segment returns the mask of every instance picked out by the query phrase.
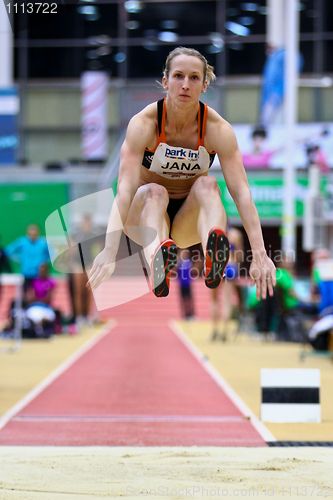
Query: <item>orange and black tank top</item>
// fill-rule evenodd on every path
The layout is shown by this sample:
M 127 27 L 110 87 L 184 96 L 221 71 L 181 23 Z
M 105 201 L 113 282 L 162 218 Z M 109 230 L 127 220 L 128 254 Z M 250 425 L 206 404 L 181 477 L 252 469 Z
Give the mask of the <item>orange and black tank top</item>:
M 198 112 L 198 144 L 196 150 L 186 148 L 170 146 L 166 142 L 165 130 L 166 110 L 165 99 L 161 99 L 157 103 L 158 129 L 158 139 L 156 148 L 153 150 L 146 148 L 141 165 L 164 178 L 178 180 L 188 179 L 201 174 L 206 173 L 213 163 L 215 156 L 214 152 L 208 152 L 204 146 L 204 142 L 207 118 L 207 105 L 200 101 Z

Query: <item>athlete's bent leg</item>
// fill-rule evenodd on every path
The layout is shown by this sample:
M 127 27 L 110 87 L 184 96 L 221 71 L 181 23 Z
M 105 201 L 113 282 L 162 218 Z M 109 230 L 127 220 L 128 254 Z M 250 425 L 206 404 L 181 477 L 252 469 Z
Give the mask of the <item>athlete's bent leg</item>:
M 219 228 L 225 232 L 226 231 L 227 217 L 221 201 L 220 193 L 215 177 L 201 176 L 196 181 L 191 188 L 191 192 L 195 197 L 200 208 L 198 219 L 198 232 L 199 232 L 203 248 L 204 250 L 206 248 L 209 231 L 215 227 Z
M 166 212 L 169 201 L 169 196 L 167 191 L 164 187 L 154 183 L 150 183 L 139 188 L 133 200 L 124 230 L 131 236 L 133 226 L 139 225 L 141 229 L 139 242 L 144 248 L 144 252 L 146 260 L 151 271 L 152 287 L 155 294 L 160 297 L 168 295 L 169 291 L 169 274 L 172 268 L 176 265 L 177 257 L 177 252 L 176 247 L 173 241 L 169 239 L 169 219 Z M 151 230 L 155 231 L 156 235 L 152 240 L 151 236 Z
M 148 264 L 150 267 L 152 256 L 160 243 L 168 237 L 169 233 L 169 222 L 166 212 L 169 199 L 167 191 L 164 187 L 154 183 L 150 183 L 139 187 L 133 199 L 124 228 L 126 234 L 132 239 L 145 248 L 145 256 Z
M 191 190 L 198 201 L 200 208 L 198 219 L 198 231 L 200 235 L 203 249 L 205 249 L 205 285 L 210 288 L 215 288 L 219 285 L 222 278 L 224 270 L 229 258 L 229 243 L 225 234 L 227 219 L 225 211 L 221 201 L 219 189 L 215 178 L 211 177 L 201 176 L 194 184 Z
M 205 283 L 210 288 L 214 288 L 218 286 L 223 276 L 224 269 L 227 263 L 229 256 L 229 244 L 225 234 L 227 219 L 225 211 L 221 201 L 220 194 L 215 178 L 212 177 L 202 176 L 195 181 L 185 202 L 175 217 L 171 232 L 172 236 L 178 245 L 182 247 L 189 246 L 201 240 L 203 250 L 205 253 Z

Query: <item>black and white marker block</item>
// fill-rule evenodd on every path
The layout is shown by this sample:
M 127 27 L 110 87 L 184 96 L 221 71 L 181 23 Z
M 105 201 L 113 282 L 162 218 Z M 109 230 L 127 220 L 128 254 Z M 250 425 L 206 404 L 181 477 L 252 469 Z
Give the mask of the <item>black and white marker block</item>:
M 261 369 L 261 420 L 268 422 L 277 422 L 281 423 L 286 422 L 294 423 L 309 422 L 321 422 L 320 393 L 320 369 Z

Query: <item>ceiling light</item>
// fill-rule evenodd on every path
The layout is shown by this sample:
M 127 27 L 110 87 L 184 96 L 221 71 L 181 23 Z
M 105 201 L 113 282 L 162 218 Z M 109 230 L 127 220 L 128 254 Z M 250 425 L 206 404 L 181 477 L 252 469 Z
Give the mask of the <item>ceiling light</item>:
M 99 56 L 106 56 L 110 54 L 111 52 L 111 48 L 107 46 L 103 46 L 96 49 L 96 54 Z
M 158 34 L 158 39 L 163 42 L 176 42 L 178 39 L 178 34 L 170 31 L 163 31 L 159 33 Z
M 126 2 L 125 0 L 124 6 L 128 13 L 139 13 L 142 9 L 142 2 L 139 0 L 127 0 Z
M 207 52 L 211 54 L 216 54 L 222 52 L 222 49 L 215 46 L 214 45 L 210 45 L 209 47 L 208 45 Z
M 246 11 L 255 12 L 258 10 L 258 5 L 256 3 L 252 2 L 246 2 L 241 4 L 241 8 Z
M 85 5 L 83 6 L 79 6 L 78 8 L 78 12 L 81 14 L 89 16 L 90 15 L 95 15 L 96 13 L 96 7 L 91 5 Z
M 114 55 L 114 61 L 117 63 L 121 63 L 125 62 L 126 58 L 126 54 L 123 52 L 119 52 Z
M 223 50 L 224 45 L 224 41 L 222 36 L 221 33 L 217 32 L 213 32 L 209 34 L 212 44 L 212 46 L 216 49 L 215 52 L 219 52 Z
M 228 21 L 225 25 L 227 29 L 236 35 L 241 36 L 247 36 L 250 34 L 250 30 L 244 26 L 238 23 L 234 22 Z
M 97 7 L 93 5 L 83 5 L 78 7 L 78 12 L 81 14 L 86 16 L 86 21 L 95 21 L 99 19 L 99 13 Z

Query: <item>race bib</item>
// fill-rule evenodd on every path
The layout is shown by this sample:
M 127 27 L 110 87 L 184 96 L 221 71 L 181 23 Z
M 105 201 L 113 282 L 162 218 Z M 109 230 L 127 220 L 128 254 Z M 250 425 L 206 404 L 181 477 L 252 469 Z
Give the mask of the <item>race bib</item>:
M 179 147 L 172 147 L 164 143 L 160 143 L 155 152 L 149 170 L 165 178 L 174 179 L 178 178 L 185 179 L 193 177 L 208 171 L 210 164 L 210 156 L 206 149 L 202 146 L 197 150 Z

